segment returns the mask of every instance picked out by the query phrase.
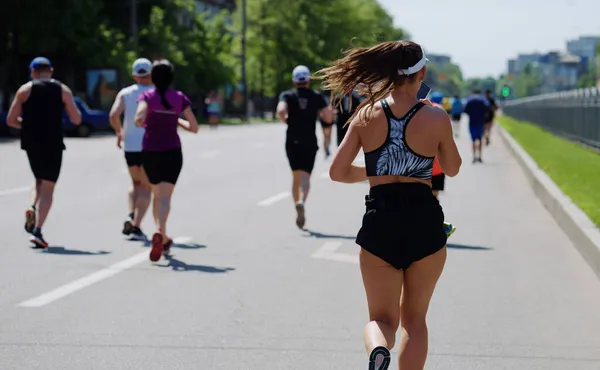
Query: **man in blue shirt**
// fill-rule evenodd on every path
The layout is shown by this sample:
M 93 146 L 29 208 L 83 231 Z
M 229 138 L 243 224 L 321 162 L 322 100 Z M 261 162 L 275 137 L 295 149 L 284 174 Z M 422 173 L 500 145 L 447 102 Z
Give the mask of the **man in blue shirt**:
M 482 152 L 482 140 L 485 130 L 485 125 L 489 109 L 489 101 L 482 95 L 480 89 L 475 89 L 472 94 L 467 100 L 464 111 L 469 117 L 469 128 L 473 144 L 472 146 L 473 150 L 473 163 L 483 163 L 481 158 Z

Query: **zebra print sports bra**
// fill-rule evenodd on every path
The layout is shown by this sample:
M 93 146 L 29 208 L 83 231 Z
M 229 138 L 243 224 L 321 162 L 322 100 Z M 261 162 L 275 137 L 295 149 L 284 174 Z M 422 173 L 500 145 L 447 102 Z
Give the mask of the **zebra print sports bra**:
M 417 154 L 410 148 L 406 141 L 406 129 L 410 121 L 414 116 L 425 104 L 420 102 L 414 106 L 401 118 L 395 117 L 385 99 L 380 101 L 387 119 L 388 125 L 388 133 L 385 142 L 378 148 L 364 154 L 367 177 L 380 176 L 395 175 L 420 179 L 427 180 L 431 179 L 434 157 L 428 157 Z

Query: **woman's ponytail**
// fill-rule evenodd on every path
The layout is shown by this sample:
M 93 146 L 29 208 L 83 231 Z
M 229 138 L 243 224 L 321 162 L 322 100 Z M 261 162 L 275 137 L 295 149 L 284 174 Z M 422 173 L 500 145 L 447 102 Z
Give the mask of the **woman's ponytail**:
M 151 73 L 151 78 L 154 85 L 161 99 L 161 104 L 167 109 L 172 109 L 171 105 L 166 98 L 166 93 L 173 81 L 174 77 L 173 67 L 168 60 L 164 60 L 154 61 Z

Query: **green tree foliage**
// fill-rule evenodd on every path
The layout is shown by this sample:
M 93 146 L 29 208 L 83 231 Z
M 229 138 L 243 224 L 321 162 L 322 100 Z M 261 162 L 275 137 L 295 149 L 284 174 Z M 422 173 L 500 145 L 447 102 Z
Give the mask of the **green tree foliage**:
M 379 41 L 402 39 L 405 34 L 403 30 L 394 27 L 392 18 L 379 4 L 376 0 L 301 0 L 297 1 L 277 0 L 248 0 L 247 67 L 249 89 L 273 96 L 290 86 L 291 72 L 295 65 L 304 64 L 314 72 L 342 55 L 342 51 L 354 46 L 372 45 Z
M 435 91 L 441 92 L 446 96 L 452 96 L 460 93 L 463 81 L 462 73 L 460 69 L 457 65 L 450 63 L 439 65 L 430 61 L 427 66 L 428 70 L 427 74 L 426 83 Z
M 52 58 L 57 69 L 68 71 L 74 81 L 83 81 L 85 67 L 113 67 L 119 69 L 125 83 L 132 82 L 129 78 L 130 66 L 134 59 L 140 56 L 151 58 L 167 58 L 174 63 L 177 73 L 177 87 L 191 93 L 208 91 L 232 80 L 235 58 L 231 58 L 232 36 L 227 28 L 224 14 L 208 19 L 202 14 L 196 14 L 194 0 L 138 0 L 138 15 L 139 39 L 136 45 L 131 37 L 129 18 L 130 13 L 129 2 L 121 0 L 104 0 L 92 1 L 70 0 L 20 0 L 16 2 L 0 1 L 0 14 L 9 15 L 0 22 L 0 88 L 10 91 L 27 79 L 25 61 L 34 56 L 43 55 Z

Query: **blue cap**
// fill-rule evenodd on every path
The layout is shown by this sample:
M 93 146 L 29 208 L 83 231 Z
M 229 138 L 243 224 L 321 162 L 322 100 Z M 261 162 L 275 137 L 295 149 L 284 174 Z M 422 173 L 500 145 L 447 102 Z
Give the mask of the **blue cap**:
M 310 71 L 307 66 L 302 65 L 298 65 L 300 66 L 295 67 L 292 73 L 292 78 L 293 82 L 300 83 L 304 83 L 309 81 L 310 77 Z
M 35 57 L 31 62 L 29 68 L 31 69 L 35 69 L 48 68 L 52 67 L 50 60 L 44 57 Z
M 149 75 L 151 72 L 152 67 L 152 63 L 148 59 L 144 58 L 140 58 L 136 60 L 135 60 L 132 66 L 132 75 L 140 77 Z

